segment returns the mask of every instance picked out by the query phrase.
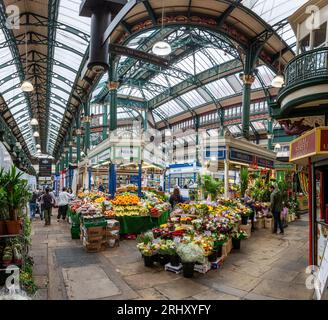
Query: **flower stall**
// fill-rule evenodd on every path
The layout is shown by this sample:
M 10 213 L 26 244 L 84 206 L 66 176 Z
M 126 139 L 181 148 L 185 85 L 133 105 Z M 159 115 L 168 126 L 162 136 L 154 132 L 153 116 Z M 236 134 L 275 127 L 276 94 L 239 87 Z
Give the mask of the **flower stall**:
M 143 234 L 137 238 L 137 247 L 142 255 L 146 266 L 152 266 L 155 262 L 165 266 L 165 269 L 176 273 L 183 272 L 185 277 L 192 277 L 194 271 L 205 273 L 212 268 L 218 268 L 230 251 L 232 246 L 236 249 L 240 249 L 240 241 L 248 237 L 247 233 L 240 229 L 242 214 L 248 210 L 239 201 L 222 199 L 217 202 L 209 203 L 184 203 L 177 205 L 176 209 L 172 212 L 168 222 Z

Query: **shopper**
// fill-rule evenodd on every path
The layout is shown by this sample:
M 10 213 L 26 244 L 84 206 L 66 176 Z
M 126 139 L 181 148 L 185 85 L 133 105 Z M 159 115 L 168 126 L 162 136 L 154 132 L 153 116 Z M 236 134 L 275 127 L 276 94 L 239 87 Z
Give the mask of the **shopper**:
M 45 222 L 45 226 L 47 226 L 51 224 L 51 211 L 52 207 L 54 204 L 54 200 L 52 196 L 51 196 L 49 192 L 50 192 L 49 188 L 46 188 L 44 193 L 41 198 L 41 201 L 43 208 Z
M 58 211 L 57 222 L 61 221 L 60 220 L 61 217 L 63 221 L 64 219 L 65 221 L 67 213 L 69 201 L 72 199 L 72 196 L 68 193 L 66 188 L 65 187 L 61 190 L 63 191 L 59 193 L 58 200 Z
M 99 183 L 98 190 L 100 192 L 105 192 L 105 189 L 102 183 Z
M 39 210 L 41 222 L 43 220 L 44 214 L 44 208 L 42 198 L 44 194 L 44 192 L 40 189 L 39 193 L 38 196 L 39 194 L 38 201 L 38 205 L 37 203 Z
M 30 218 L 33 219 L 35 218 L 37 204 L 38 194 L 36 190 L 34 190 L 32 194 L 31 198 L 29 202 L 30 214 Z
M 251 226 L 251 231 L 254 231 L 255 229 L 255 225 L 254 221 L 255 215 L 255 208 L 254 204 L 255 202 L 251 195 L 251 193 L 249 189 L 248 188 L 245 192 L 244 202 L 245 206 L 249 208 L 251 211 L 251 213 L 249 217 L 251 220 L 252 228 Z
M 271 194 L 270 196 L 270 200 L 271 206 L 270 206 L 274 219 L 274 233 L 278 233 L 276 232 L 279 224 L 280 234 L 284 234 L 284 231 L 281 219 L 281 214 L 283 207 L 282 200 L 282 196 L 279 190 L 272 185 L 270 187 Z
M 170 197 L 169 201 L 173 209 L 177 204 L 182 203 L 184 202 L 183 198 L 180 193 L 180 189 L 177 187 L 175 187 L 173 193 Z

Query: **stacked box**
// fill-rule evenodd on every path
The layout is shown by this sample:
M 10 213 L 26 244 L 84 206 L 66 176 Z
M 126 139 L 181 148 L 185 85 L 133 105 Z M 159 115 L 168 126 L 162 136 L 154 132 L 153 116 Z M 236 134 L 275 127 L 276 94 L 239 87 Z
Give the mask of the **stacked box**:
M 120 234 L 120 226 L 119 221 L 112 219 L 108 220 L 107 221 L 107 226 L 105 230 L 105 245 L 110 247 L 114 247 L 114 246 L 119 244 Z
M 263 219 L 265 220 L 265 228 L 268 229 L 272 230 L 273 228 L 273 219 L 271 218 L 267 218 Z
M 227 242 L 226 241 L 222 247 L 222 256 L 226 256 L 231 252 L 232 248 L 232 240 L 230 237 L 229 240 Z
M 84 227 L 81 228 L 81 237 L 83 245 L 86 248 L 87 252 L 98 252 L 102 250 L 103 239 L 105 234 L 105 228 L 100 226 L 101 227 L 92 227 L 88 228 Z

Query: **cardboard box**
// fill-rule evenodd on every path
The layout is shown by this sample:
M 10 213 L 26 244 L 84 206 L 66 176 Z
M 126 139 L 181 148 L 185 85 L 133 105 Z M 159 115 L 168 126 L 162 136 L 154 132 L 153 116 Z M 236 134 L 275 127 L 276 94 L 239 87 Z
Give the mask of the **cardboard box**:
M 272 230 L 273 228 L 273 218 L 264 218 L 265 226 L 266 229 Z
M 200 273 L 207 273 L 210 269 L 211 271 L 211 263 L 208 262 L 204 264 L 195 264 L 194 269 L 194 271 L 196 271 Z
M 222 256 L 226 256 L 231 252 L 232 248 L 232 240 L 230 237 L 229 239 L 222 247 Z
M 265 225 L 264 218 L 259 218 L 255 221 L 254 225 L 255 223 L 255 228 L 257 229 L 261 229 L 265 227 Z
M 88 237 L 95 236 L 103 236 L 105 231 L 104 227 L 93 227 L 89 228 L 84 230 L 86 230 L 86 235 L 87 233 Z

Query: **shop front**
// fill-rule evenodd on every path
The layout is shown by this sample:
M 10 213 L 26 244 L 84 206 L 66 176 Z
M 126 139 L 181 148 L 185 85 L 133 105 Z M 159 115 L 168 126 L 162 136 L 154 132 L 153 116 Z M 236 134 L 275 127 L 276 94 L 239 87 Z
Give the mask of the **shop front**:
M 300 167 L 306 168 L 308 172 L 308 199 L 309 221 L 309 265 L 313 265 L 317 266 L 321 269 L 326 268 L 328 261 L 324 260 L 325 252 L 327 253 L 328 231 L 328 127 L 318 127 L 306 133 L 291 143 L 290 148 L 290 161 L 295 163 Z

